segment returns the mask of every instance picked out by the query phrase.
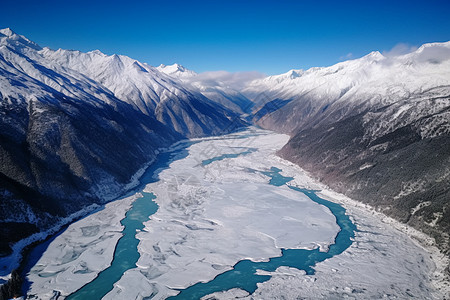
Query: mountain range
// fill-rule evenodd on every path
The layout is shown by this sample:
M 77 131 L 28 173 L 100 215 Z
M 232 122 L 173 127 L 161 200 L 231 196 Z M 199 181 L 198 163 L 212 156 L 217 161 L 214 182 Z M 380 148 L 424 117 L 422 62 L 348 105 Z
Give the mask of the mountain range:
M 313 176 L 335 190 L 372 206 L 386 214 L 417 228 L 434 237 L 443 251 L 449 251 L 450 206 L 450 42 L 426 44 L 411 53 L 395 56 L 373 52 L 361 58 L 326 67 L 298 70 L 251 81 L 242 88 L 231 87 L 219 81 L 202 81 L 200 75 L 179 65 L 153 67 L 123 55 L 107 55 L 97 50 L 85 53 L 79 51 L 44 48 L 7 28 L 0 32 L 0 253 L 4 256 L 10 254 L 14 243 L 33 234 L 47 230 L 95 204 L 100 205 L 125 193 L 134 186 L 144 167 L 152 163 L 161 149 L 181 139 L 224 134 L 252 123 L 264 128 L 288 134 L 292 137 L 278 155 L 299 165 Z
M 101 204 L 124 193 L 136 183 L 136 173 L 155 159 L 159 150 L 181 139 L 228 133 L 245 124 L 237 113 L 207 98 L 195 89 L 186 87 L 177 79 L 128 57 L 115 55 L 108 56 L 98 51 L 84 53 L 77 51 L 43 48 L 7 28 L 0 31 L 0 193 L 1 197 L 0 210 L 0 251 L 3 255 L 11 253 L 11 244 L 31 234 L 46 230 L 92 204 Z
M 290 141 L 278 154 L 297 164 L 334 190 L 369 204 L 386 214 L 421 230 L 434 237 L 442 249 L 449 250 L 450 216 L 450 42 L 425 44 L 411 53 L 392 57 L 373 52 L 359 59 L 342 62 L 332 66 L 305 70 L 292 70 L 287 73 L 254 81 L 241 92 L 256 101 L 263 99 L 265 104 L 254 116 L 253 120 L 262 127 L 291 135 Z

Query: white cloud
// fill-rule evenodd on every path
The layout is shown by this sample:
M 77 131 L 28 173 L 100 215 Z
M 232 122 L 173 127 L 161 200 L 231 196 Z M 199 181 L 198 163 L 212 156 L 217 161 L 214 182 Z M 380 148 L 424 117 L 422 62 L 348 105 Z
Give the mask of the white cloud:
M 349 52 L 351 53 L 349 53 L 345 55 L 340 57 L 340 60 L 343 61 L 348 60 L 353 58 L 353 53 Z
M 450 59 L 450 49 L 449 45 L 444 43 L 442 44 L 437 43 L 431 44 L 426 44 L 418 48 L 415 46 L 407 45 L 409 44 L 400 43 L 393 47 L 391 50 L 383 52 L 383 55 L 389 59 L 384 63 L 391 63 L 397 57 L 414 52 L 414 55 L 410 59 L 418 63 L 425 63 L 423 62 L 439 64 L 443 61 Z
M 207 71 L 190 78 L 189 81 L 193 83 L 198 82 L 203 85 L 212 86 L 227 86 L 239 90 L 244 87 L 245 87 L 247 83 L 253 80 L 261 78 L 266 77 L 266 75 L 262 73 L 254 71 L 244 72 L 238 72 L 216 71 Z
M 407 54 L 415 51 L 418 49 L 417 46 L 413 46 L 405 43 L 398 43 L 391 49 L 387 51 L 383 51 L 382 53 L 385 57 L 389 58 Z

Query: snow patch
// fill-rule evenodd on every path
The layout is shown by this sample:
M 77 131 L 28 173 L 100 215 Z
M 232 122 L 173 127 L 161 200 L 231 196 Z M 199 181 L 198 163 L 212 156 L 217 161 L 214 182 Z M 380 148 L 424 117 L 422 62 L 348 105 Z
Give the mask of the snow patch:
M 431 201 L 424 201 L 426 202 L 422 202 L 418 204 L 418 205 L 411 209 L 411 215 L 414 215 L 415 213 L 423 208 L 428 206 L 432 204 Z

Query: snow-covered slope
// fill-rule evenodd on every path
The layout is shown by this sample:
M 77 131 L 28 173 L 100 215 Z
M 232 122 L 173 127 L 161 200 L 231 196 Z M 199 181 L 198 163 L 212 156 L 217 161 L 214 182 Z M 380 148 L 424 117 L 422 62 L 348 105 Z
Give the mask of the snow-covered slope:
M 300 126 L 319 123 L 325 121 L 334 121 L 344 116 L 357 113 L 369 108 L 376 108 L 391 104 L 403 99 L 409 99 L 435 88 L 450 86 L 450 42 L 426 44 L 410 54 L 394 57 L 386 57 L 378 52 L 373 52 L 359 59 L 342 62 L 330 67 L 312 68 L 306 71 L 298 70 L 292 70 L 284 74 L 253 81 L 243 92 L 253 99 L 266 101 L 275 99 L 294 100 L 268 119 L 275 120 L 277 114 L 282 115 L 283 123 L 280 129 L 286 132 L 290 132 Z M 339 115 L 332 114 L 339 110 Z M 290 111 L 290 114 L 281 113 Z
M 43 48 L 9 29 L 1 29 L 0 34 L 0 219 L 0 254 L 9 252 L 9 244 L 27 236 L 31 233 L 45 230 L 65 220 L 71 215 L 92 204 L 116 197 L 136 183 L 134 176 L 141 168 L 156 158 L 158 148 L 164 147 L 184 137 L 196 137 L 230 131 L 241 124 L 238 115 L 200 94 L 186 88 L 179 82 L 151 67 L 125 56 L 107 56 L 98 51 L 86 53 L 74 51 Z
M 450 249 L 449 239 L 450 225 L 450 185 L 450 42 L 426 44 L 408 54 L 392 57 L 373 52 L 359 59 L 347 61 L 328 67 L 311 69 L 304 71 L 295 71 L 254 81 L 244 90 L 244 94 L 262 103 L 254 119 L 260 126 L 291 134 L 291 139 L 279 154 L 297 163 L 336 190 L 380 208 L 386 213 L 433 235 L 444 249 Z
M 47 61 L 51 61 L 68 69 L 74 70 L 103 85 L 118 98 L 132 105 L 137 109 L 148 115 L 154 115 L 158 120 L 167 125 L 179 133 L 188 137 L 197 137 L 212 134 L 218 134 L 233 120 L 238 120 L 238 115 L 232 111 L 209 99 L 193 89 L 189 89 L 179 81 L 153 67 L 135 60 L 126 56 L 118 55 L 107 56 L 98 50 L 86 53 L 76 51 L 60 49 L 56 51 L 46 48 L 36 53 Z M 168 66 L 171 75 L 177 72 Z M 194 72 L 184 70 L 188 75 Z M 176 70 L 182 67 L 178 66 Z

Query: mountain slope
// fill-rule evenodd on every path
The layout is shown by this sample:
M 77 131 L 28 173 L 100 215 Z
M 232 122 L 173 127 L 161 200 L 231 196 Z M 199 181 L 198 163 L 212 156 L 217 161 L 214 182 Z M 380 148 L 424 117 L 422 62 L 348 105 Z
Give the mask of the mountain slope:
M 0 239 L 0 256 L 11 253 L 10 245 L 34 233 L 47 230 L 59 223 L 63 224 L 85 209 L 92 208 L 92 204 L 101 204 L 124 193 L 136 184 L 136 177 L 141 169 L 155 159 L 159 149 L 185 137 L 196 137 L 230 131 L 243 124 L 238 115 L 200 94 L 184 88 L 180 83 L 151 67 L 124 56 L 107 56 L 97 51 L 87 53 L 63 50 L 54 51 L 40 46 L 8 29 L 2 29 L 0 33 Z
M 114 55 L 108 56 L 97 50 L 86 53 L 76 51 L 60 49 L 56 51 L 45 48 L 34 55 L 38 58 L 53 62 L 68 69 L 74 70 L 103 85 L 118 98 L 128 103 L 145 114 L 155 117 L 164 124 L 186 137 L 197 137 L 220 133 L 231 120 L 239 120 L 238 114 L 205 97 L 200 93 L 186 87 L 179 81 L 161 72 L 156 68 L 122 55 Z
M 298 164 L 335 190 L 370 204 L 386 213 L 435 237 L 442 249 L 450 249 L 449 239 L 450 225 L 450 42 L 424 45 L 412 53 L 395 57 L 386 57 L 376 51 L 360 59 L 343 62 L 327 68 L 315 68 L 305 71 L 295 71 L 295 77 L 288 73 L 255 81 L 243 92 L 254 97 L 264 97 L 276 107 L 259 113 L 255 121 L 263 127 L 291 134 L 291 139 L 280 152 L 281 156 Z

